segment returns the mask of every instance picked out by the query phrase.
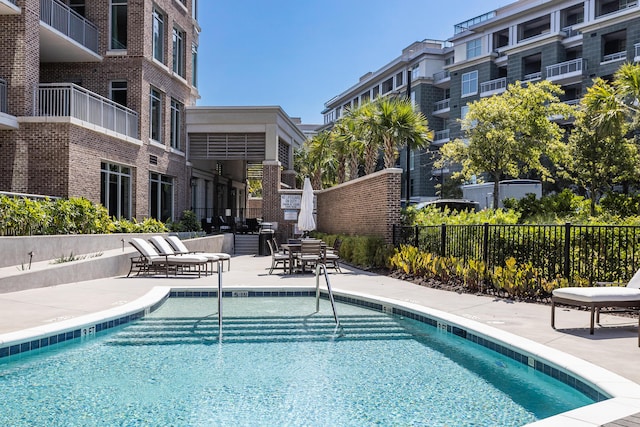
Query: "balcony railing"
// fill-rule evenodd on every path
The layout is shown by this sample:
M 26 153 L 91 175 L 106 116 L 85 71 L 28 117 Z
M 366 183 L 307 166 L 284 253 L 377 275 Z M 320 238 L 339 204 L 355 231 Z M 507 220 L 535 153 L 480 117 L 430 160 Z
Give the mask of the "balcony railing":
M 434 141 L 432 142 L 436 143 L 440 141 L 448 140 L 450 137 L 450 129 L 446 129 L 442 130 L 436 131 L 434 133 Z
M 455 34 L 463 32 L 470 28 L 471 26 L 476 25 L 483 22 L 495 17 L 496 15 L 496 11 L 491 11 L 486 13 L 470 19 L 466 21 L 454 25 L 454 30 Z
M 580 31 L 573 29 L 572 25 L 567 27 L 563 28 L 562 31 L 568 39 L 568 37 L 571 37 L 576 36 L 580 34 L 581 34 Z
M 40 0 L 40 20 L 46 24 L 90 50 L 97 53 L 98 49 L 98 30 L 96 26 L 74 11 L 66 5 L 55 0 Z
M 7 113 L 7 84 L 5 80 L 1 79 L 0 80 L 0 113 Z
M 434 83 L 435 83 L 439 82 L 448 78 L 450 78 L 450 73 L 448 70 L 444 70 L 434 74 L 433 77 Z
M 523 76 L 523 82 L 528 82 L 532 81 L 541 80 L 542 78 L 542 73 L 540 72 L 533 72 L 535 73 L 530 73 Z
M 35 98 L 36 109 L 33 116 L 72 117 L 130 137 L 138 139 L 138 114 L 134 111 L 74 84 L 68 83 L 54 83 L 50 84 L 42 84 L 36 89 Z
M 434 103 L 434 112 L 437 111 L 448 109 L 450 108 L 450 99 L 448 98 L 443 100 L 442 100 Z
M 583 68 L 583 61 L 582 57 L 577 59 L 560 63 L 549 66 L 546 67 L 546 77 L 548 78 L 560 76 L 566 74 L 577 72 L 581 72 Z
M 603 56 L 603 62 L 615 61 L 622 60 L 626 59 L 627 52 L 625 51 L 620 51 L 622 52 L 611 53 L 613 54 L 608 54 Z
M 505 89 L 507 85 L 507 81 L 506 76 L 502 78 L 496 79 L 489 81 L 481 83 L 480 88 L 480 93 L 493 92 Z

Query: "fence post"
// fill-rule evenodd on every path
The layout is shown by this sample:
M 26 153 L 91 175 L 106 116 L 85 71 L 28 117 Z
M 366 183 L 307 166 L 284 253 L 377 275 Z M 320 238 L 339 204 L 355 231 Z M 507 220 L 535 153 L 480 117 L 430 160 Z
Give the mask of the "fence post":
M 419 228 L 417 224 L 414 228 L 414 245 L 417 249 L 421 249 L 419 247 Z
M 489 250 L 488 246 L 489 236 L 489 223 L 485 222 L 483 225 L 483 260 L 486 266 L 488 266 L 488 254 Z
M 444 257 L 446 253 L 446 224 L 442 222 L 441 227 L 441 246 L 440 248 L 441 252 L 441 256 Z
M 570 254 L 571 232 L 571 222 L 566 222 L 565 225 L 564 253 L 563 268 L 564 277 L 568 279 L 570 278 Z

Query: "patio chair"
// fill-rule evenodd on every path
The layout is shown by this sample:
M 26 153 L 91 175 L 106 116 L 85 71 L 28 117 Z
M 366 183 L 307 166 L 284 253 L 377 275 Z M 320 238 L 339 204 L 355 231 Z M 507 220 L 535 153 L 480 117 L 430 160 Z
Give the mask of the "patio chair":
M 342 243 L 342 239 L 335 239 L 334 243 L 332 248 L 326 248 L 324 256 L 325 264 L 327 268 L 332 268 L 336 270 L 341 273 L 341 270 L 339 264 L 340 259 L 339 252 Z
M 290 258 L 288 254 L 280 253 L 275 250 L 274 249 L 272 241 L 267 240 L 267 244 L 268 244 L 272 259 L 272 263 L 270 269 L 269 274 L 272 274 L 273 270 L 277 268 L 278 265 L 282 264 L 282 269 L 286 272 L 289 267 Z
M 560 288 L 553 290 L 552 294 L 551 317 L 551 325 L 555 330 L 555 307 L 556 303 L 590 308 L 590 334 L 594 334 L 594 323 L 599 321 L 601 308 L 607 307 L 622 308 L 640 308 L 640 269 L 631 279 L 625 287 L 617 286 L 573 287 Z M 639 318 L 638 337 L 638 346 L 640 346 L 640 320 Z
M 160 255 L 151 243 L 139 238 L 132 238 L 129 243 L 140 253 L 140 257 L 136 258 L 132 258 L 130 271 L 127 275 L 128 278 L 134 269 L 138 268 L 137 275 L 141 272 L 148 273 L 153 269 L 157 270 L 164 269 L 166 278 L 168 277 L 169 269 L 173 268 L 176 275 L 180 268 L 189 267 L 197 267 L 198 275 L 200 278 L 202 265 L 206 271 L 208 262 L 207 258 L 195 255 L 186 256 L 168 255 Z
M 178 236 L 167 236 L 166 240 L 173 249 L 175 253 L 180 254 L 193 254 L 210 257 L 217 257 L 221 262 L 221 271 L 224 271 L 224 262 L 226 259 L 228 266 L 228 270 L 230 270 L 230 265 L 231 255 L 227 253 L 215 252 L 208 252 L 190 251 Z
M 316 267 L 318 263 L 323 263 L 324 259 L 322 251 L 322 241 L 315 239 L 302 239 L 300 253 L 295 256 L 301 266 L 304 273 L 305 267 L 309 265 Z

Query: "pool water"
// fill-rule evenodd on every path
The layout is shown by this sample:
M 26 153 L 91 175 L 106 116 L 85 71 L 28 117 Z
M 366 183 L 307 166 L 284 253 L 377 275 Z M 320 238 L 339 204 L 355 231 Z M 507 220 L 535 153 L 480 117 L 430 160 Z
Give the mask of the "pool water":
M 0 362 L 0 425 L 15 426 L 285 426 L 366 426 L 370 425 L 435 426 L 518 426 L 594 402 L 574 389 L 524 365 L 468 341 L 419 322 L 340 303 L 336 305 L 343 329 L 337 332 L 329 303 L 321 300 L 321 311 L 315 314 L 315 298 L 224 298 L 223 343 L 218 342 L 216 298 L 170 298 L 160 309 L 141 320 L 92 337 Z

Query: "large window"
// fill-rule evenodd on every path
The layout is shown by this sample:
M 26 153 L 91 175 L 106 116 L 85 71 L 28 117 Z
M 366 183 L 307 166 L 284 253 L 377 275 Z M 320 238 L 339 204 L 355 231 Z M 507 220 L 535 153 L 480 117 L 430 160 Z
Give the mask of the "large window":
M 154 59 L 164 63 L 164 18 L 160 11 L 154 8 L 153 15 L 153 26 L 152 31 L 153 55 Z
M 163 222 L 173 221 L 173 179 L 174 178 L 157 173 L 150 172 L 150 182 L 149 186 L 150 190 L 149 199 L 150 203 L 149 212 L 151 217 Z
M 171 133 L 170 137 L 171 147 L 180 150 L 181 148 L 180 142 L 181 136 L 181 122 L 182 124 L 181 116 L 183 109 L 182 104 L 172 98 L 171 103 Z
M 461 96 L 468 96 L 472 95 L 477 94 L 478 90 L 478 71 L 476 70 L 462 75 L 462 87 Z
M 110 81 L 110 99 L 115 102 L 123 106 L 127 106 L 127 81 Z
M 472 40 L 466 43 L 467 56 L 467 60 L 481 55 L 481 51 L 482 45 L 481 40 L 479 37 L 478 39 Z
M 196 44 L 192 44 L 192 75 L 192 86 L 197 87 L 197 52 L 198 47 Z
M 127 49 L 127 0 L 111 0 L 110 15 L 111 24 L 110 26 L 111 36 L 110 49 L 119 50 Z
M 150 139 L 158 142 L 162 142 L 162 134 L 161 130 L 162 118 L 162 100 L 161 95 L 159 91 L 151 87 L 150 94 Z
M 174 27 L 173 32 L 173 72 L 177 74 L 182 77 L 185 77 L 184 71 L 185 69 L 184 63 L 185 53 L 185 33 L 178 28 Z
M 118 219 L 124 218 L 131 219 L 131 187 L 132 183 L 131 172 L 131 168 L 124 166 L 102 162 L 101 165 L 101 203 L 107 210 L 109 215 Z

